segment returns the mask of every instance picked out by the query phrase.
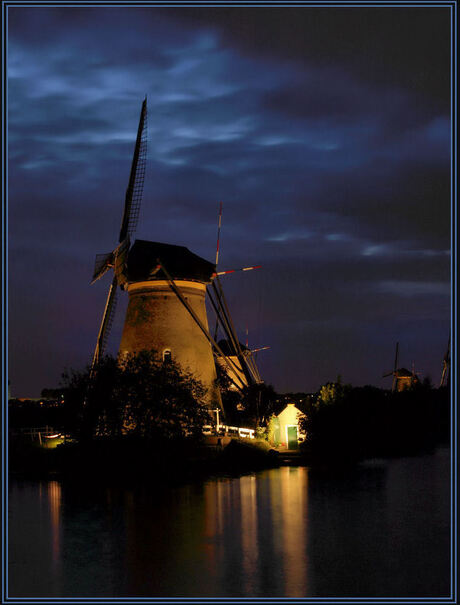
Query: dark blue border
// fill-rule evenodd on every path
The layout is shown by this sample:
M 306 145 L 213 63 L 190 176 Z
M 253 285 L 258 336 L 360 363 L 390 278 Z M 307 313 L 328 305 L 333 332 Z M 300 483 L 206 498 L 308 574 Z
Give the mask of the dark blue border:
M 455 3 L 451 11 L 452 32 L 451 37 L 451 55 L 452 59 L 451 74 L 451 129 L 452 134 L 451 165 L 452 182 L 451 195 L 451 215 L 452 219 L 451 232 L 451 247 L 452 251 L 451 264 L 451 285 L 452 289 L 451 310 L 451 332 L 454 336 L 451 357 L 451 366 L 454 370 L 451 381 L 451 469 L 451 484 L 452 488 L 451 499 L 451 534 L 452 538 L 451 551 L 451 564 L 452 576 L 451 585 L 452 595 L 458 596 L 458 580 L 457 575 L 458 553 L 457 532 L 458 528 L 457 519 L 457 508 L 458 504 L 457 491 L 458 486 L 457 463 L 458 444 L 457 409 L 457 318 L 457 213 L 457 133 L 457 21 L 457 7 Z
M 2 599 L 6 595 L 8 527 L 7 522 L 7 492 L 8 478 L 7 474 L 8 462 L 8 438 L 7 434 L 8 412 L 8 379 L 7 338 L 8 329 L 7 324 L 8 311 L 7 306 L 7 256 L 8 252 L 7 245 L 7 147 L 8 143 L 7 124 L 7 82 L 6 78 L 7 54 L 6 19 L 7 10 L 2 1 L 2 81 L 3 85 L 2 106 L 2 225 L 2 537 Z
M 457 264 L 457 142 L 456 136 L 457 116 L 457 0 L 401 0 L 354 0 L 334 1 L 330 0 L 277 2 L 264 0 L 252 2 L 203 0 L 199 2 L 174 0 L 168 2 L 142 1 L 128 3 L 124 0 L 73 1 L 15 0 L 2 0 L 2 82 L 3 86 L 2 105 L 2 272 L 2 460 L 2 603 L 178 603 L 349 603 L 457 603 L 457 440 L 457 390 L 456 371 L 457 349 L 457 306 L 456 302 Z M 9 7 L 130 7 L 232 7 L 236 8 L 253 7 L 338 7 L 359 8 L 384 6 L 391 8 L 416 7 L 451 8 L 451 130 L 452 134 L 451 151 L 451 295 L 451 327 L 452 335 L 451 360 L 451 449 L 451 595 L 447 597 L 406 598 L 390 597 L 342 597 L 279 598 L 275 597 L 227 598 L 204 597 L 200 598 L 110 597 L 44 597 L 30 598 L 8 597 L 7 569 L 8 519 L 7 487 L 8 483 L 8 360 L 7 356 L 8 320 L 8 215 L 7 148 L 8 144 L 7 121 L 7 15 Z

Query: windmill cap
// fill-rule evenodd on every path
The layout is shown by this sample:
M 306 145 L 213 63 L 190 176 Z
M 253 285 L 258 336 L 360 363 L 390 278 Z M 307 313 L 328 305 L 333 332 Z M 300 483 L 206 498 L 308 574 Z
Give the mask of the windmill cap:
M 413 376 L 412 372 L 411 372 L 405 368 L 401 368 L 396 370 L 396 376 L 399 377 L 411 377 Z
M 150 280 L 162 280 L 167 278 L 161 269 L 153 275 L 152 274 L 157 266 L 159 260 L 173 279 L 179 279 L 194 280 L 202 282 L 210 282 L 215 270 L 215 265 L 193 253 L 187 247 L 142 240 L 136 240 L 129 252 L 127 265 L 128 281 L 132 282 Z

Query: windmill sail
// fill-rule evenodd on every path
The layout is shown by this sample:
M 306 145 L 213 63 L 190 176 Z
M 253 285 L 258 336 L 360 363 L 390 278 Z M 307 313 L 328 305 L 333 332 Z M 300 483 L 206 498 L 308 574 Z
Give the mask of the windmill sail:
M 450 340 L 451 338 L 449 333 L 449 337 L 447 349 L 443 359 L 442 368 L 442 372 L 440 384 L 440 387 L 444 386 L 447 382 L 448 374 L 450 366 Z
M 96 255 L 95 263 L 92 278 L 91 285 L 96 281 L 102 277 L 113 265 L 113 252 L 108 253 Z
M 221 284 L 216 274 L 212 284 L 215 299 L 213 302 L 210 292 L 208 291 L 209 298 L 212 303 L 216 313 L 216 317 L 219 321 L 224 331 L 228 338 L 228 342 L 234 356 L 238 359 L 239 365 L 248 385 L 262 382 L 261 378 L 254 360 L 251 356 L 251 352 L 248 350 L 243 351 L 238 339 L 236 332 L 225 298 Z
M 392 391 L 395 391 L 395 389 L 397 385 L 397 374 L 398 360 L 399 346 L 399 342 L 397 342 L 396 345 L 395 359 L 394 363 L 393 378 Z
M 120 243 L 128 236 L 132 236 L 137 226 L 142 198 L 144 182 L 147 150 L 147 101 L 144 99 L 142 106 L 136 141 L 128 185 L 126 192 L 124 211 L 119 238 Z
M 114 268 L 114 276 L 109 291 L 98 335 L 97 342 L 92 364 L 93 369 L 103 355 L 113 321 L 116 305 L 117 286 L 126 284 L 125 270 L 127 254 L 129 250 L 129 238 L 134 232 L 137 226 L 142 198 L 145 172 L 147 147 L 147 99 L 145 98 L 142 104 L 128 186 L 126 191 L 124 208 L 121 228 L 119 236 L 119 245 L 110 253 L 97 256 L 93 274 L 92 283 L 104 275 L 109 269 Z
M 117 289 L 117 280 L 115 276 L 110 287 L 98 335 L 96 347 L 92 363 L 92 368 L 94 368 L 101 358 L 103 356 L 109 332 L 112 325 L 116 307 Z
M 394 391 L 397 385 L 398 369 L 399 346 L 399 342 L 396 342 L 396 347 L 393 371 L 383 374 L 383 377 L 393 376 L 392 391 Z

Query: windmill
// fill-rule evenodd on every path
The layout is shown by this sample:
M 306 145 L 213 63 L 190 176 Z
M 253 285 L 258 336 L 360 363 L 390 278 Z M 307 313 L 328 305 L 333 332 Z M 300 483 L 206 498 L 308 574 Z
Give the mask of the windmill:
M 396 347 L 393 371 L 387 373 L 382 376 L 384 377 L 393 376 L 392 392 L 397 391 L 401 391 L 410 388 L 415 385 L 419 381 L 414 371 L 411 372 L 405 368 L 398 368 L 399 354 L 399 342 L 397 342 Z
M 145 171 L 147 143 L 147 104 L 145 99 L 142 106 L 118 243 L 112 253 L 97 255 L 92 284 L 110 270 L 114 271 L 99 331 L 92 366 L 93 370 L 103 354 L 115 311 L 117 286 L 128 292 L 129 298 L 119 350 L 120 356 L 155 349 L 164 363 L 173 360 L 201 381 L 206 390 L 209 406 L 222 408 L 220 395 L 216 382 L 216 372 L 214 352 L 221 356 L 229 370 L 234 368 L 233 362 L 221 349 L 215 339 L 210 335 L 206 311 L 205 298 L 212 285 L 214 292 L 212 303 L 221 321 L 225 324 L 229 337 L 235 340 L 235 332 L 216 269 L 216 265 L 198 256 L 185 247 L 163 243 L 136 239 L 131 246 L 131 240 L 138 222 Z M 244 362 L 244 371 L 251 381 L 256 380 Z
M 446 353 L 443 358 L 442 367 L 442 371 L 440 383 L 440 387 L 442 387 L 447 383 L 449 379 L 450 361 L 450 332 L 448 342 Z

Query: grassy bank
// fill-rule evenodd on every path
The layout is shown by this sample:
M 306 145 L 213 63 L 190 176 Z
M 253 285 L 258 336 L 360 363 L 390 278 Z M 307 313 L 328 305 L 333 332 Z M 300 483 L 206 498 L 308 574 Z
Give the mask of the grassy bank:
M 122 482 L 157 481 L 173 483 L 220 474 L 227 475 L 235 475 L 277 466 L 278 462 L 276 453 L 270 450 L 265 442 L 232 440 L 225 448 L 221 449 L 207 447 L 201 443 L 184 441 L 159 443 L 146 440 L 125 438 L 113 439 L 100 438 L 84 443 L 71 443 L 60 445 L 53 449 L 42 448 L 30 443 L 16 441 L 10 442 L 9 457 L 9 468 L 11 474 L 33 478 L 68 477 L 114 483 Z

